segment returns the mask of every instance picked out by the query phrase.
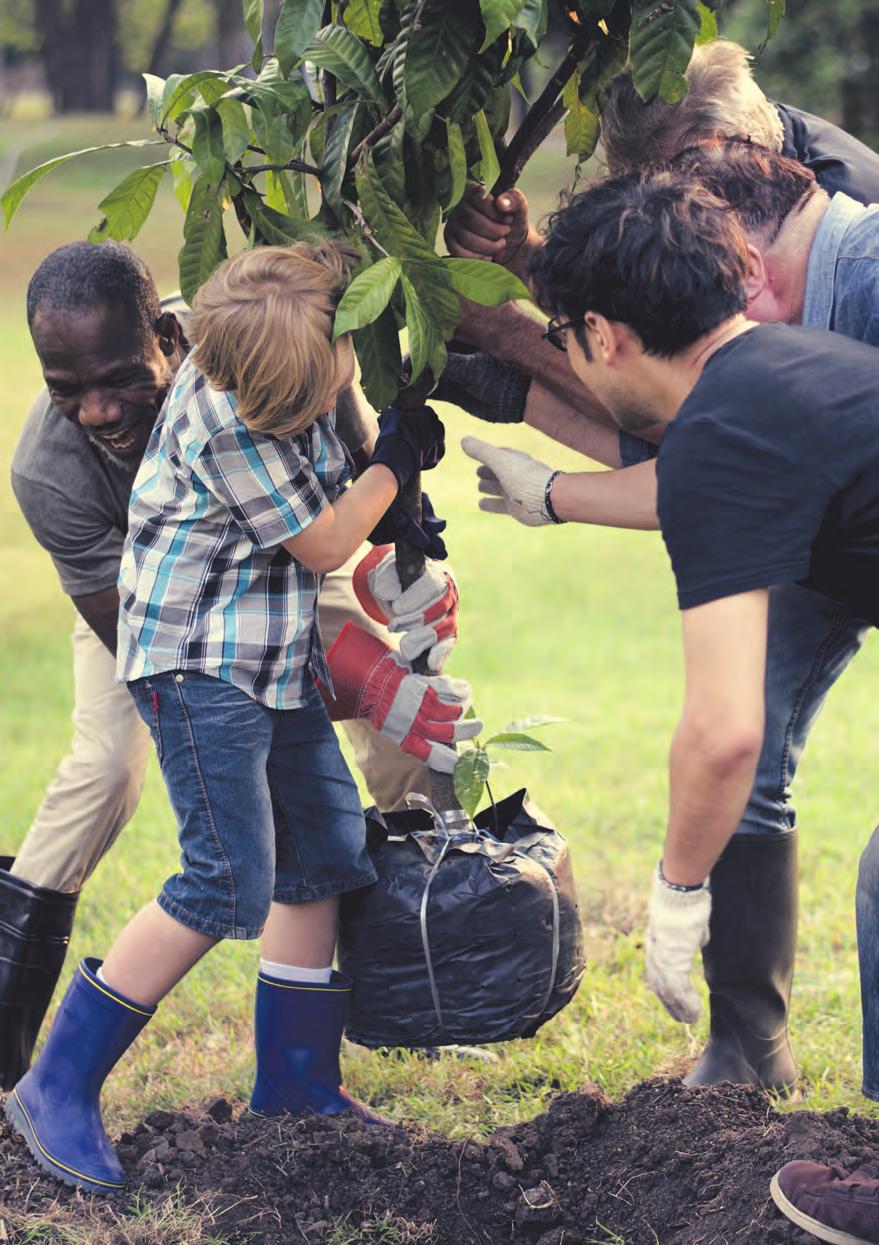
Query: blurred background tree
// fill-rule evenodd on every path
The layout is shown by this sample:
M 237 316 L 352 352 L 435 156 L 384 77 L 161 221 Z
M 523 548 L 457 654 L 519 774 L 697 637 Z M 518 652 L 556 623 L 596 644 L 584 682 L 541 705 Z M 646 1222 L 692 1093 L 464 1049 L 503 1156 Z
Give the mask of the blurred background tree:
M 141 92 L 140 73 L 145 69 L 162 76 L 180 70 L 243 62 L 250 56 L 239 0 L 0 0 L 0 69 L 5 80 L 2 95 L 7 112 L 13 108 L 18 86 L 47 93 L 55 113 L 110 111 L 123 91 Z M 873 146 L 879 145 L 879 0 L 789 0 L 789 14 L 795 19 L 785 23 L 760 57 L 757 71 L 760 82 L 771 96 L 831 119 Z M 720 33 L 754 49 L 759 46 L 765 29 L 765 12 L 747 0 L 723 0 L 719 15 Z M 273 23 L 278 0 L 266 2 L 266 24 Z M 524 82 L 529 94 L 540 83 Z M 528 72 L 535 78 L 540 68 L 528 66 Z

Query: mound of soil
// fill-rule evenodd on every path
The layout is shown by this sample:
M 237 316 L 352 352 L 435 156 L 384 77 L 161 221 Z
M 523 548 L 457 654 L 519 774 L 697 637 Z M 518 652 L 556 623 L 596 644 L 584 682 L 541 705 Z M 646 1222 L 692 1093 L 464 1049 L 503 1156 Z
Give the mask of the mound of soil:
M 321 1241 L 341 1215 L 375 1241 L 367 1226 L 383 1216 L 392 1218 L 399 1240 L 447 1245 L 581 1245 L 622 1239 L 628 1245 L 761 1245 L 814 1241 L 777 1214 L 768 1194 L 769 1177 L 790 1158 L 811 1158 L 854 1166 L 879 1159 L 879 1124 L 839 1110 L 823 1115 L 807 1112 L 779 1115 L 760 1092 L 737 1086 L 690 1091 L 679 1080 L 644 1081 L 616 1105 L 594 1092 L 561 1095 L 544 1114 L 528 1122 L 499 1130 L 486 1141 L 455 1142 L 412 1127 L 367 1127 L 351 1117 L 261 1120 L 219 1099 L 203 1113 L 155 1112 L 117 1145 L 134 1190 L 142 1185 L 142 1199 L 159 1202 L 179 1184 L 185 1201 L 212 1206 L 228 1239 L 272 1245 Z M 0 1198 L 11 1213 L 39 1214 L 51 1204 L 73 1205 L 77 1195 L 40 1174 L 24 1147 L 5 1125 L 0 1126 Z

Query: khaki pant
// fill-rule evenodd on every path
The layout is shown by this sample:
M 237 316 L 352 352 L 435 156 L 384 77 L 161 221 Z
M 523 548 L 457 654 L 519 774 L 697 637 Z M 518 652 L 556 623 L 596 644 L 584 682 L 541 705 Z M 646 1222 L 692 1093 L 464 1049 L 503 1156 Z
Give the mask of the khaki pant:
M 15 860 L 12 872 L 34 884 L 62 891 L 78 891 L 134 813 L 141 794 L 147 760 L 152 749 L 149 734 L 125 685 L 115 681 L 115 660 L 87 624 L 77 616 L 72 638 L 75 692 L 72 747 L 60 765 Z M 362 720 L 343 723 L 374 804 L 386 811 L 401 805 L 410 791 L 429 791 L 426 768 Z M 351 575 L 360 553 L 327 578 L 320 598 L 319 617 L 324 646 L 328 649 L 349 619 L 387 640 L 389 634 L 364 614 L 352 590 Z

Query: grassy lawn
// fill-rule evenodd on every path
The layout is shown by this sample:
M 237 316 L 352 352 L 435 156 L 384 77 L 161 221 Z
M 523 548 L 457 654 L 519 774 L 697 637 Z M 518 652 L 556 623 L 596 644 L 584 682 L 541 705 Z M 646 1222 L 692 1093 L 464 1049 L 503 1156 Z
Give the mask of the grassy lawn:
M 669 1020 L 642 981 L 646 897 L 663 830 L 666 797 L 665 756 L 680 703 L 680 642 L 671 575 L 659 537 L 572 528 L 528 530 L 477 511 L 473 471 L 456 445 L 467 430 L 517 446 L 564 466 L 575 459 L 529 431 L 481 427 L 459 412 L 445 409 L 450 450 L 430 489 L 449 522 L 449 543 L 463 593 L 462 640 L 451 671 L 472 679 L 481 716 L 495 730 L 517 715 L 562 714 L 569 723 L 546 732 L 552 755 L 518 759 L 494 780 L 501 792 L 526 783 L 571 841 L 587 932 L 589 969 L 575 1002 L 531 1041 L 499 1046 L 500 1061 L 488 1067 L 449 1060 L 388 1059 L 354 1050 L 346 1059 L 350 1087 L 398 1119 L 409 1118 L 462 1138 L 535 1113 L 555 1093 L 593 1082 L 615 1097 L 654 1072 L 680 1072 L 701 1047 L 705 1024 L 685 1028 Z M 53 245 L 84 236 L 97 218 L 95 204 L 135 161 L 113 152 L 51 175 L 35 192 L 1 243 L 0 368 L 5 379 L 7 416 L 0 427 L 0 674 L 3 758 L 0 792 L 5 824 L 0 849 L 15 850 L 68 742 L 72 691 L 69 646 L 72 611 L 44 554 L 29 535 L 8 486 L 8 464 L 23 418 L 41 381 L 24 319 L 24 290 L 29 273 Z M 860 1098 L 860 1029 L 853 907 L 857 857 L 876 819 L 874 769 L 879 649 L 870 643 L 821 718 L 797 783 L 802 833 L 802 919 L 792 1029 L 811 1107 L 875 1110 Z M 256 948 L 250 944 L 220 947 L 180 985 L 110 1082 L 105 1097 L 110 1128 L 130 1125 L 150 1109 L 249 1093 L 251 1072 L 250 1019 Z M 174 825 L 155 764 L 137 814 L 84 893 L 66 974 L 83 954 L 102 954 L 124 921 L 177 866 Z M 0 125 L 0 165 L 24 168 L 54 153 L 116 137 L 139 137 L 137 125 L 103 120 Z M 137 245 L 164 290 L 174 287 L 180 211 L 167 186 Z M 546 210 L 571 170 L 552 150 L 535 160 L 524 185 L 537 209 Z

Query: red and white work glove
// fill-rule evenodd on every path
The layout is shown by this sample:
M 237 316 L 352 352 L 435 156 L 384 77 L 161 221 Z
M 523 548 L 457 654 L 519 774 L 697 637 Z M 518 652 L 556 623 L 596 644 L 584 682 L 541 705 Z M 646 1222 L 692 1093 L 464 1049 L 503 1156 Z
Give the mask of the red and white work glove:
M 329 706 L 334 721 L 368 718 L 375 729 L 437 772 L 452 773 L 457 759 L 453 744 L 478 735 L 483 723 L 476 718 L 464 719 L 471 698 L 469 685 L 465 680 L 415 674 L 387 644 L 355 624 L 348 621 L 328 653 L 328 664 L 334 687 L 334 699 Z
M 459 600 L 457 586 L 449 569 L 427 559 L 425 572 L 406 591 L 402 588 L 397 571 L 393 546 L 386 545 L 374 548 L 358 563 L 353 575 L 353 587 L 361 606 L 370 618 L 387 626 L 389 631 L 401 635 L 399 650 L 405 661 L 410 662 L 426 651 L 428 667 L 432 673 L 440 673 L 456 643 Z

